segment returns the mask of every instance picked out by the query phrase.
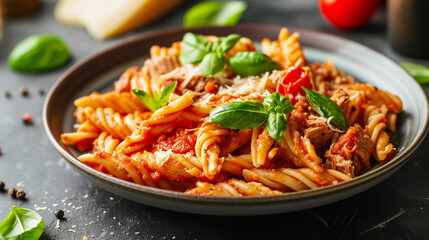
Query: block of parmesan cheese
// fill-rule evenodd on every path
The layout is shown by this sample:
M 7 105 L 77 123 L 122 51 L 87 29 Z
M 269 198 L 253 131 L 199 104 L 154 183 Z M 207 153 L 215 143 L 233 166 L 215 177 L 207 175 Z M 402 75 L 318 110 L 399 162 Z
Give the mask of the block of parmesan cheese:
M 94 37 L 101 40 L 120 35 L 149 23 L 153 21 L 177 7 L 184 0 L 60 0 L 57 4 L 55 10 L 55 17 L 61 22 L 66 24 L 84 27 Z

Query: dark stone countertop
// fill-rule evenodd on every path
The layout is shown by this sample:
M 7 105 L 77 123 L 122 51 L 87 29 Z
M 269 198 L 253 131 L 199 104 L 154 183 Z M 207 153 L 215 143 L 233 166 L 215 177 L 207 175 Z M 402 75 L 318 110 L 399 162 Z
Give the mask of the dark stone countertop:
M 45 1 L 37 14 L 26 18 L 5 21 L 3 37 L 0 43 L 0 143 L 3 153 L 0 157 L 0 178 L 7 186 L 26 190 L 28 197 L 26 201 L 14 200 L 5 192 L 0 192 L 0 221 L 9 213 L 12 205 L 36 210 L 45 219 L 45 229 L 41 239 L 82 239 L 85 235 L 91 239 L 238 239 L 244 238 L 259 239 L 298 238 L 309 239 L 427 239 L 429 235 L 429 164 L 427 160 L 429 144 L 428 138 L 407 164 L 391 177 L 373 188 L 355 196 L 329 205 L 304 211 L 267 216 L 247 217 L 219 217 L 185 214 L 158 209 L 135 203 L 109 193 L 93 185 L 84 179 L 63 160 L 50 143 L 44 131 L 42 123 L 42 112 L 44 97 L 39 94 L 40 89 L 47 91 L 64 71 L 77 62 L 130 36 L 167 27 L 180 26 L 184 12 L 196 1 L 188 2 L 178 10 L 151 26 L 115 39 L 102 42 L 94 40 L 82 29 L 65 26 L 54 20 L 53 13 L 54 1 Z M 335 29 L 322 19 L 314 0 L 264 1 L 251 0 L 241 22 L 272 23 L 311 29 L 339 36 L 359 42 L 396 60 L 408 60 L 429 65 L 429 62 L 401 57 L 390 50 L 386 38 L 384 9 L 380 9 L 371 25 L 356 31 L 346 32 Z M 54 33 L 63 37 L 70 46 L 74 58 L 65 67 L 47 73 L 33 74 L 14 73 L 7 66 L 7 58 L 12 48 L 25 37 L 41 33 Z M 60 208 L 65 210 L 66 220 L 60 223 L 61 229 L 55 229 L 56 221 L 53 211 Z M 34 116 L 34 125 L 26 126 L 21 122 L 22 115 L 27 112 Z M 25 98 L 19 95 L 19 86 L 27 86 L 30 94 Z M 3 94 L 7 89 L 13 94 L 9 100 Z

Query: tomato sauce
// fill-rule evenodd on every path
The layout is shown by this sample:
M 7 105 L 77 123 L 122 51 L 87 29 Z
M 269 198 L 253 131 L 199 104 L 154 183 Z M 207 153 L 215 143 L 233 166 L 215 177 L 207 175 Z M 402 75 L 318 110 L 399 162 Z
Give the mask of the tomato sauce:
M 190 151 L 195 149 L 196 140 L 197 138 L 195 134 L 182 128 L 178 128 L 175 133 L 171 136 L 164 134 L 159 137 L 156 144 L 158 149 L 161 149 L 165 151 L 171 150 L 172 152 L 182 154 L 190 152 Z

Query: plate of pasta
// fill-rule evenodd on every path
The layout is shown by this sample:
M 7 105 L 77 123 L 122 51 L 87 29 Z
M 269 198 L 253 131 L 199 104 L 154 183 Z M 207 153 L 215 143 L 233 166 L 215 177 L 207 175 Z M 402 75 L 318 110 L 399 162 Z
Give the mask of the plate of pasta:
M 175 28 L 153 32 L 130 38 L 119 44 L 79 63 L 67 71 L 51 89 L 44 106 L 44 125 L 50 140 L 62 156 L 86 178 L 110 192 L 147 205 L 183 212 L 220 215 L 255 215 L 295 211 L 318 206 L 340 200 L 370 188 L 395 172 L 409 159 L 423 140 L 428 130 L 428 102 L 425 94 L 419 85 L 396 64 L 379 53 L 354 42 L 314 31 L 272 25 L 243 24 L 233 27 L 211 27 L 192 29 Z

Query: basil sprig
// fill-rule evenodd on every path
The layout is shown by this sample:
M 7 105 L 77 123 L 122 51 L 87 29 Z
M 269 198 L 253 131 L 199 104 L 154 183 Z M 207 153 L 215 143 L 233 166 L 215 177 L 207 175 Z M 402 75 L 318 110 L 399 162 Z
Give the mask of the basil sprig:
M 424 85 L 429 84 L 429 68 L 423 65 L 406 62 L 398 62 L 398 64 L 408 72 L 412 77 L 416 79 L 416 80 L 419 84 Z
M 173 93 L 174 92 L 177 85 L 176 81 L 170 84 L 164 88 L 160 95 L 156 92 L 154 92 L 154 94 L 153 98 L 147 93 L 139 89 L 133 89 L 132 91 L 135 95 L 150 111 L 154 112 L 158 109 L 168 104 L 168 100 L 172 92 Z
M 220 73 L 225 69 L 227 61 L 225 55 L 237 42 L 242 36 L 236 34 L 232 34 L 226 37 L 223 37 L 213 44 L 201 35 L 197 35 L 189 32 L 184 35 L 182 42 L 181 49 L 181 53 L 179 59 L 182 63 L 199 64 L 198 66 L 203 75 L 209 77 L 213 76 Z
M 229 1 L 227 2 L 211 1 L 199 3 L 190 8 L 185 14 L 183 21 L 184 27 L 190 28 L 194 27 L 209 26 L 232 26 L 238 23 L 241 17 L 247 6 L 247 4 L 243 1 Z
M 263 103 L 252 101 L 239 101 L 219 106 L 211 112 L 207 121 L 214 123 L 222 127 L 233 129 L 250 129 L 265 124 L 266 127 L 271 137 L 277 141 L 280 141 L 287 127 L 287 118 L 285 114 L 290 113 L 294 108 L 287 98 L 276 92 L 275 92 L 270 95 L 265 97 Z
M 0 225 L 0 239 L 4 240 L 9 239 L 15 239 L 36 240 L 40 237 L 43 232 L 44 228 L 44 222 L 41 216 L 35 212 L 29 209 L 17 208 L 13 205 L 11 212 L 3 221 Z
M 218 74 L 225 70 L 227 62 L 225 55 L 239 40 L 241 36 L 236 34 L 232 34 L 221 38 L 216 42 L 212 43 L 202 36 L 188 32 L 183 36 L 181 47 L 181 53 L 179 59 L 183 64 L 198 64 L 199 69 L 204 76 L 210 77 Z M 279 65 L 265 54 L 257 52 L 239 52 L 229 59 L 230 68 L 237 74 L 243 77 L 252 76 L 258 76 L 267 72 L 271 72 L 274 70 L 281 69 Z
M 320 115 L 328 119 L 331 118 L 331 122 L 335 125 L 341 129 L 346 130 L 347 128 L 347 122 L 345 117 L 341 109 L 334 101 L 327 97 L 315 91 L 302 87 L 306 93 L 306 98 L 313 109 Z
M 271 60 L 268 56 L 262 53 L 256 52 L 239 52 L 229 59 L 229 63 L 233 71 L 237 74 L 243 77 L 252 76 L 257 76 L 275 70 L 281 69 L 279 65 L 275 61 Z

